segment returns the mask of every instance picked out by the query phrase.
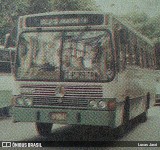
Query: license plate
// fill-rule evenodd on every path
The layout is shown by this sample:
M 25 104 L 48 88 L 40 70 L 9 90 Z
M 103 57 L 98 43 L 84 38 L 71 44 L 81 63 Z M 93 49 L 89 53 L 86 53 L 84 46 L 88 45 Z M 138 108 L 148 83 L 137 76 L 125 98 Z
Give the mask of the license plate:
M 67 117 L 67 114 L 62 112 L 60 113 L 56 113 L 58 112 L 55 113 L 51 113 L 51 119 L 54 121 L 65 121 Z

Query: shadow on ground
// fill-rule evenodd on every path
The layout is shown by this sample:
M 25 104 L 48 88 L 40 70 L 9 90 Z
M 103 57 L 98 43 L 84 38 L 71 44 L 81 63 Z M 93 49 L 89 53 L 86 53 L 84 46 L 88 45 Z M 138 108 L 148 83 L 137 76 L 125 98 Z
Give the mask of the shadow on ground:
M 100 127 L 98 128 L 94 126 L 64 126 L 60 128 L 56 129 L 53 129 L 51 134 L 47 137 L 43 137 L 38 135 L 35 137 L 31 139 L 25 139 L 25 141 L 115 141 L 119 140 L 125 136 L 127 136 L 131 130 L 133 130 L 137 127 L 138 123 L 136 121 L 132 121 L 130 124 L 129 128 L 127 129 L 123 135 L 116 137 L 114 135 L 114 131 L 111 131 L 109 128 L 105 127 Z

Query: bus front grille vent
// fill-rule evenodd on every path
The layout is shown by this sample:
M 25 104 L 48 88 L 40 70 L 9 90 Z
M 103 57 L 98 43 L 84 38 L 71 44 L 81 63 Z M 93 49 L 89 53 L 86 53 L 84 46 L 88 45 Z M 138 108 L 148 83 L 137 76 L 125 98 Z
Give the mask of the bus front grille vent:
M 102 98 L 103 96 L 102 87 L 100 86 L 62 86 L 64 87 L 65 95 L 64 93 L 63 97 L 59 97 L 55 94 L 56 86 L 50 86 L 46 87 L 42 86 L 36 86 L 33 94 L 32 93 L 33 99 L 33 105 L 36 106 L 40 105 L 43 106 L 63 106 L 80 107 L 85 108 L 87 107 L 90 100 L 94 100 L 96 99 L 98 100 Z

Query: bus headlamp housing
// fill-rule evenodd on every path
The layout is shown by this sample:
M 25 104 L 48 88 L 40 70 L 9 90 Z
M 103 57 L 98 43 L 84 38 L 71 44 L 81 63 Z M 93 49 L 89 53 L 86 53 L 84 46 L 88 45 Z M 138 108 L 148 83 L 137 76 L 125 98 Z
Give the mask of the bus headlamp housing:
M 106 108 L 107 105 L 106 102 L 102 101 L 99 102 L 99 107 L 103 109 Z
M 33 104 L 32 99 L 26 98 L 24 101 L 25 105 L 28 106 L 32 106 L 32 102 Z
M 16 105 L 23 106 L 24 106 L 24 102 L 22 98 L 17 98 L 16 101 Z
M 16 106 L 32 106 L 33 102 L 32 99 L 28 98 L 24 98 L 18 97 L 20 98 L 16 98 L 15 103 Z
M 92 108 L 97 108 L 97 102 L 95 100 L 91 100 L 93 101 L 89 101 L 91 102 L 89 103 Z
M 89 107 L 95 109 L 107 110 L 111 110 L 111 111 L 116 109 L 116 100 L 114 99 L 103 99 L 101 100 L 91 100 L 89 103 Z

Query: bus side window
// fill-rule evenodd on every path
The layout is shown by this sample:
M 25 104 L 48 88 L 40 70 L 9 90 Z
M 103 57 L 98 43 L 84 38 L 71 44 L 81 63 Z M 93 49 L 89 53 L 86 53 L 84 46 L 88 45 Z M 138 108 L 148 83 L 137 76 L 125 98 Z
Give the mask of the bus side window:
M 133 47 L 130 41 L 127 46 L 126 59 L 126 63 L 130 65 L 134 64 L 133 63 Z
M 11 71 L 11 67 L 10 62 L 0 62 L 0 73 L 10 73 Z
M 150 68 L 152 69 L 154 66 L 154 62 L 152 61 L 154 61 L 153 58 L 154 58 L 153 55 L 154 54 L 149 54 L 148 57 L 150 61 Z
M 124 70 L 126 66 L 126 50 L 125 46 L 121 45 L 120 50 L 120 70 Z
M 116 71 L 119 72 L 120 70 L 120 35 L 118 29 L 118 27 L 116 27 L 114 31 L 114 37 L 113 35 L 114 39 L 115 51 L 115 59 L 116 63 L 115 61 Z
M 9 51 L 7 51 L 1 50 L 0 53 L 0 73 L 10 73 L 11 71 L 11 67 L 10 64 L 11 66 L 10 62 L 10 58 Z
M 147 62 L 146 51 L 144 53 L 144 67 L 147 68 Z
M 143 68 L 145 67 L 144 62 L 144 58 L 145 60 L 144 55 L 145 54 L 143 48 L 140 48 L 140 67 Z
M 139 47 L 138 49 L 137 45 L 134 45 L 134 52 L 135 58 L 134 56 L 135 60 L 135 65 L 138 65 L 139 67 L 140 63 L 140 55 L 138 51 Z
M 132 35 L 132 39 L 130 41 L 130 46 L 132 58 L 132 65 L 136 65 L 136 49 L 137 41 L 137 37 L 136 39 L 134 35 Z
M 127 31 L 125 29 L 121 29 L 119 32 L 120 36 L 120 44 L 126 45 L 128 42 L 127 35 Z
M 159 70 L 160 68 L 160 54 L 159 56 L 160 52 L 160 43 L 156 43 L 155 46 L 155 65 L 157 70 Z
M 145 68 L 146 67 L 145 58 L 146 60 L 145 56 L 145 53 L 144 48 L 140 48 L 140 64 L 139 64 L 141 68 Z
M 124 70 L 126 66 L 126 57 L 127 45 L 128 47 L 127 42 L 127 34 L 125 29 L 121 29 L 119 32 L 120 38 L 119 36 L 120 40 L 120 49 L 119 47 L 120 53 L 119 52 L 120 55 L 120 70 Z
M 149 68 L 150 66 L 150 61 L 148 52 L 146 50 L 146 68 Z

